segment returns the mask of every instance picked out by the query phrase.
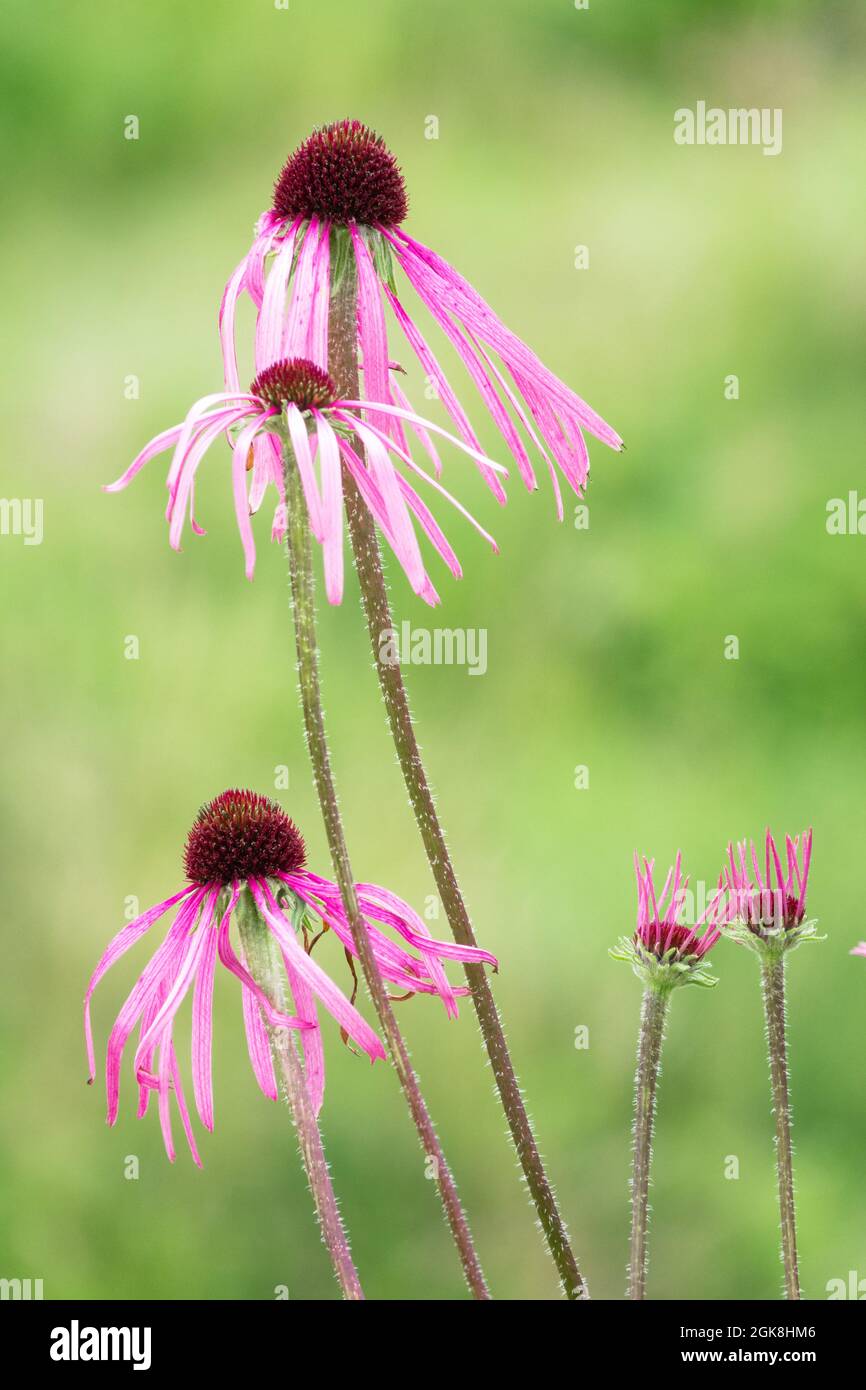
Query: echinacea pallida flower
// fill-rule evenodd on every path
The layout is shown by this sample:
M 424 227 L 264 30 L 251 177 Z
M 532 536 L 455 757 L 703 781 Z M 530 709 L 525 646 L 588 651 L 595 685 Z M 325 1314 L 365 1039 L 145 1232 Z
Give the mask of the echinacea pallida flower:
M 409 404 L 393 373 L 385 313 L 386 303 L 428 380 L 436 383 L 441 400 L 463 441 L 476 458 L 483 452 L 470 420 L 427 340 L 406 307 L 395 279 L 395 261 L 464 365 L 530 490 L 537 487 L 530 449 L 545 462 L 553 484 L 560 520 L 564 514 L 556 465 L 578 496 L 583 492 L 589 467 L 585 430 L 616 450 L 623 448 L 619 434 L 541 362 L 531 349 L 506 327 L 475 289 L 445 260 L 401 229 L 409 207 L 403 175 L 381 137 L 357 120 L 343 120 L 315 130 L 289 158 L 276 183 L 272 207 L 259 218 L 253 244 L 228 280 L 220 310 L 226 390 L 238 390 L 239 381 L 234 336 L 236 305 L 242 292 L 250 296 L 260 313 L 255 352 L 257 371 L 264 363 L 262 321 L 285 306 L 285 334 L 297 336 L 299 319 L 311 342 L 326 323 L 333 285 L 345 271 L 346 259 L 353 261 L 358 285 L 357 335 L 369 412 L 384 433 L 399 438 L 399 422 L 382 412 L 382 402 L 405 409 Z M 506 499 L 498 477 L 481 459 L 481 472 L 500 502 Z M 430 438 L 414 430 L 438 467 Z
M 320 1110 L 324 1091 L 324 1060 L 318 1005 L 322 1005 L 356 1046 L 374 1061 L 386 1055 L 377 1034 L 313 956 L 307 928 L 315 917 L 354 956 L 355 944 L 336 885 L 305 868 L 305 844 L 298 829 L 278 804 L 250 791 L 229 790 L 201 808 L 184 848 L 187 885 L 125 926 L 110 943 L 90 979 L 85 1000 L 85 1031 L 91 1082 L 96 1072 L 90 1013 L 92 993 L 107 970 L 169 910 L 178 909 L 168 933 L 141 974 L 118 1015 L 107 1043 L 106 1074 L 109 1125 L 117 1121 L 122 1054 L 135 1027 L 139 1029 L 133 1068 L 139 1091 L 138 1117 L 144 1116 L 152 1092 L 156 1092 L 166 1152 L 174 1160 L 169 1101 L 173 1091 L 193 1160 L 200 1164 L 173 1039 L 174 1018 L 192 988 L 192 1075 L 195 1104 L 203 1127 L 214 1129 L 212 1070 L 212 1001 L 217 960 L 240 981 L 248 1052 L 257 1083 L 268 1098 L 276 1100 L 277 1088 L 265 1024 L 299 1031 L 307 1085 L 315 1114 Z M 457 1015 L 456 996 L 467 991 L 450 986 L 441 963 L 444 958 L 497 965 L 486 951 L 435 941 L 418 915 L 401 899 L 375 884 L 357 884 L 358 898 L 382 977 L 405 994 L 437 994 L 450 1015 Z M 292 1015 L 277 1011 L 252 976 L 231 940 L 232 920 L 244 892 L 278 946 L 294 1006 Z M 411 947 L 409 951 L 385 934 L 387 927 Z
M 169 497 L 166 515 L 171 546 L 179 550 L 186 516 L 195 533 L 203 534 L 194 517 L 195 476 L 206 451 L 222 435 L 232 436 L 232 481 L 235 507 L 248 578 L 254 577 L 255 549 L 250 514 L 258 510 L 267 486 L 273 482 L 280 496 L 272 530 L 274 540 L 283 536 L 286 524 L 283 447 L 290 448 L 299 469 L 312 532 L 323 547 L 326 591 L 330 603 L 340 603 L 343 590 L 343 466 L 352 475 L 363 499 L 392 548 L 415 592 L 432 604 L 439 600 L 425 569 L 412 516 L 455 576 L 462 574 L 458 559 L 426 503 L 392 460 L 392 453 L 407 470 L 453 504 L 496 549 L 495 542 L 440 482 L 418 466 L 402 441 L 361 418 L 362 402 L 341 400 L 327 372 L 309 358 L 296 356 L 272 360 L 259 372 L 247 393 L 236 390 L 206 396 L 192 407 L 183 423 L 165 431 L 148 443 L 118 480 L 105 489 L 111 492 L 122 490 L 151 458 L 173 447 L 167 482 Z M 494 461 L 412 412 L 385 403 L 377 408 L 395 419 L 404 418 L 418 431 L 439 433 L 495 473 L 506 471 Z M 349 441 L 354 434 L 362 441 L 366 454 L 366 466 Z M 247 473 L 252 471 L 252 485 L 247 489 Z
M 643 987 L 635 1089 L 631 1194 L 632 1207 L 628 1275 L 628 1298 L 642 1301 L 646 1296 L 648 1261 L 649 1192 L 657 1094 L 667 1014 L 672 994 L 680 986 L 690 984 L 713 986 L 718 982 L 703 967 L 703 959 L 719 938 L 725 892 L 720 886 L 693 928 L 681 921 L 687 901 L 688 879 L 682 876 L 682 858 L 680 852 L 658 895 L 653 882 L 654 861 L 634 859 L 638 893 L 636 929 L 632 938 L 624 938 L 610 954 L 631 964 Z
M 786 959 L 788 952 L 805 942 L 819 941 L 816 920 L 806 918 L 806 900 L 812 852 L 811 828 L 801 838 L 786 836 L 784 864 L 769 828 L 765 837 L 763 865 L 754 841 L 728 846 L 728 863 L 723 877 L 729 893 L 727 935 L 739 944 L 749 947 L 759 959 L 769 1060 L 775 1135 L 781 1235 L 781 1250 L 787 1299 L 799 1300 L 801 1295 L 797 1246 L 790 1091 L 787 1036 Z
M 818 940 L 815 920 L 806 919 L 806 899 L 812 852 L 812 830 L 808 830 L 800 837 L 786 836 L 784 863 L 769 827 L 766 832 L 762 862 L 755 842 L 745 840 L 729 846 L 724 878 L 729 894 L 729 917 L 732 923 L 727 934 L 742 944 L 747 944 L 760 951 L 763 943 L 777 943 L 788 949 L 809 940 Z
M 632 937 L 621 939 L 617 948 L 610 951 L 611 957 L 628 961 L 641 980 L 658 987 L 681 984 L 714 985 L 717 981 L 702 968 L 702 960 L 721 935 L 726 894 L 720 886 L 693 927 L 680 921 L 687 900 L 688 878 L 682 876 L 682 856 L 678 852 L 674 867 L 669 870 L 660 894 L 656 893 L 653 881 L 654 860 L 634 858 L 638 895 L 636 928 Z

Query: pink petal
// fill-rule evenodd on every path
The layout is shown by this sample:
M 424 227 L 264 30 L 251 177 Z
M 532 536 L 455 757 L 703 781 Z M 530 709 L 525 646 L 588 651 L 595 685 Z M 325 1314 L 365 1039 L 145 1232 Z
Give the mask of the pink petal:
M 326 592 L 330 604 L 339 604 L 342 598 L 344 573 L 343 566 L 343 508 L 342 473 L 337 438 L 327 418 L 320 411 L 312 411 L 316 420 L 321 462 L 322 502 L 322 515 L 325 537 L 323 542 Z
M 261 913 L 293 967 L 312 989 L 332 1015 L 354 1041 L 373 1059 L 385 1057 L 385 1051 L 377 1035 L 329 977 L 296 941 L 294 932 L 281 913 L 266 883 L 260 884 L 252 878 L 249 885 Z
M 84 1001 L 84 1022 L 90 1083 L 95 1079 L 95 1059 L 90 1011 L 92 997 L 96 987 L 109 968 L 129 950 L 142 935 L 173 906 L 197 891 L 196 884 L 187 887 L 155 906 L 124 926 L 115 936 L 108 945 L 90 978 Z
M 364 237 L 355 224 L 349 226 L 354 250 L 358 280 L 358 326 L 363 362 L 365 397 L 370 401 L 387 401 L 389 397 L 389 356 L 383 308 L 379 288 L 379 282 Z M 393 434 L 389 419 L 373 419 L 385 434 Z

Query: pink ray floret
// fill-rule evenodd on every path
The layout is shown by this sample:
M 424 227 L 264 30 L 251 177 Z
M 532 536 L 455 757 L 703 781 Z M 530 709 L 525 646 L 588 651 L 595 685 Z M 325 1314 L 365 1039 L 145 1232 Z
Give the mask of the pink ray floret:
M 728 845 L 728 860 L 725 870 L 725 882 L 730 895 L 731 909 L 752 929 L 759 932 L 762 928 L 781 927 L 787 930 L 799 926 L 805 919 L 807 890 L 812 851 L 812 829 L 807 830 L 801 837 L 786 835 L 784 861 L 768 827 L 761 856 L 754 841 L 744 841 Z
M 239 381 L 235 337 L 235 313 L 239 295 L 246 292 L 257 308 L 256 367 L 263 365 L 260 353 L 272 347 L 270 324 L 280 312 L 294 351 L 313 356 L 313 345 L 303 334 L 327 318 L 336 270 L 334 254 L 324 254 L 326 244 L 333 248 L 336 234 L 347 235 L 357 286 L 357 345 L 362 362 L 369 422 L 399 443 L 401 426 L 383 407 L 408 404 L 404 392 L 394 384 L 385 309 L 389 308 L 399 331 L 427 378 L 499 502 L 506 501 L 499 475 L 490 467 L 466 411 L 420 326 L 415 322 L 388 267 L 397 267 L 463 365 L 529 490 L 537 487 L 532 451 L 551 476 L 559 518 L 564 514 L 556 467 L 576 494 L 583 495 L 589 468 L 587 432 L 618 452 L 624 446 L 618 433 L 558 377 L 502 321 L 474 287 L 445 259 L 401 229 L 409 208 L 405 184 L 396 161 L 379 136 L 357 120 L 343 120 L 318 129 L 290 156 L 276 183 L 272 208 L 261 216 L 251 249 L 230 277 L 223 299 L 220 321 L 226 388 L 235 390 Z M 288 269 L 300 237 L 303 244 L 293 276 Z M 428 446 L 414 419 L 410 421 L 424 447 Z
M 262 367 L 247 394 L 236 389 L 207 396 L 193 406 L 183 423 L 151 440 L 107 492 L 123 490 L 152 457 L 171 448 L 173 452 L 167 477 L 169 540 L 179 550 L 187 518 L 198 535 L 203 533 L 193 517 L 194 485 L 198 468 L 209 448 L 225 435 L 231 443 L 232 494 L 248 579 L 254 576 L 256 553 L 251 518 L 271 483 L 279 493 L 271 537 L 280 539 L 285 531 L 286 511 L 281 432 L 290 446 L 299 472 L 311 529 L 323 550 L 326 597 L 334 605 L 342 600 L 344 577 L 343 548 L 343 465 L 357 480 L 365 502 L 417 594 L 432 603 L 439 601 L 425 568 L 414 520 L 454 575 L 462 573 L 456 555 L 428 507 L 397 465 L 401 465 L 456 508 L 496 550 L 492 537 L 440 483 L 417 464 L 387 428 L 394 419 L 407 422 L 423 439 L 436 433 L 495 475 L 507 471 L 474 447 L 402 406 L 341 399 L 319 360 L 324 354 L 323 314 L 312 304 L 294 315 L 287 335 L 316 357 L 300 355 L 272 358 Z M 264 354 L 283 342 L 283 326 L 269 300 L 269 290 L 280 270 L 272 268 L 264 293 L 259 336 Z M 310 283 L 327 267 L 325 258 L 311 256 Z M 349 440 L 360 437 L 366 447 L 366 462 L 362 462 Z
M 662 959 L 672 948 L 675 953 L 673 959 L 702 958 L 719 939 L 724 918 L 725 891 L 720 885 L 695 924 L 690 926 L 681 920 L 687 901 L 688 878 L 682 875 L 682 855 L 678 851 L 674 866 L 669 870 L 661 891 L 657 895 L 653 880 L 654 860 L 634 858 L 638 892 L 637 917 L 635 939 L 644 949 Z
M 91 1021 L 91 1000 L 102 976 L 166 914 L 175 911 L 168 932 L 132 988 L 109 1034 L 105 1066 L 108 1123 L 117 1122 L 123 1054 L 133 1031 L 139 1029 L 132 1070 L 139 1089 L 138 1116 L 144 1115 L 155 1092 L 166 1153 L 175 1160 L 170 1104 L 172 1092 L 194 1163 L 201 1166 L 173 1039 L 174 1022 L 187 996 L 192 992 L 191 1070 L 193 1102 L 203 1127 L 214 1130 L 212 1063 L 213 999 L 217 961 L 240 982 L 248 1052 L 256 1082 L 270 1100 L 278 1095 L 267 1027 L 290 1030 L 299 1037 L 307 1086 L 316 1115 L 323 1102 L 325 1078 L 320 1006 L 335 1019 L 344 1036 L 373 1061 L 386 1056 L 378 1035 L 313 955 L 306 929 L 313 920 L 332 932 L 352 956 L 359 954 L 336 885 L 306 869 L 304 841 L 296 826 L 275 802 L 247 791 L 227 791 L 202 808 L 187 839 L 185 857 L 188 885 L 126 925 L 110 942 L 91 977 L 85 997 L 84 1024 L 90 1081 L 95 1078 L 96 1066 Z M 449 1016 L 457 1014 L 457 997 L 467 989 L 450 985 L 441 962 L 451 960 L 498 966 L 495 958 L 484 950 L 435 941 L 413 908 L 381 886 L 357 884 L 358 900 L 383 978 L 406 994 L 437 994 Z M 249 894 L 263 931 L 268 932 L 279 949 L 293 1011 L 277 1008 L 262 990 L 232 942 L 231 927 L 242 892 Z

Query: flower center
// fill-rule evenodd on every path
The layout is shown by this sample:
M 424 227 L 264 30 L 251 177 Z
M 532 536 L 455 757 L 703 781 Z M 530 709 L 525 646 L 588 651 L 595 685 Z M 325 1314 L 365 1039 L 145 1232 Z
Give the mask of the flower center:
M 404 180 L 394 157 L 380 136 L 357 120 L 343 120 L 315 130 L 288 159 L 275 185 L 273 210 L 285 218 L 317 216 L 331 222 L 346 224 L 353 222 L 365 225 L 390 227 L 399 224 L 407 216 L 408 204 Z
M 205 884 L 228 884 L 255 876 L 263 877 L 299 871 L 305 864 L 305 846 L 301 833 L 282 809 L 268 798 L 246 790 L 228 790 L 201 808 L 189 833 L 184 854 L 185 870 L 190 881 Z
M 662 955 L 673 948 L 679 954 L 688 942 L 689 948 L 689 954 L 694 954 L 697 944 L 693 929 L 685 925 L 678 925 L 672 928 L 664 924 L 656 925 L 653 931 L 653 944 L 642 943 L 646 949 L 650 951 L 661 959 Z
M 748 926 L 759 934 L 762 929 L 781 927 L 788 929 L 799 925 L 805 915 L 804 911 L 799 911 L 799 898 L 785 894 L 780 890 L 766 889 L 745 895 L 742 907 L 745 920 Z
M 251 384 L 250 391 L 268 405 L 280 410 L 288 403 L 293 403 L 302 411 L 314 408 L 324 408 L 332 404 L 337 398 L 337 391 L 334 383 L 328 373 L 309 360 L 301 358 L 280 360 L 261 371 Z

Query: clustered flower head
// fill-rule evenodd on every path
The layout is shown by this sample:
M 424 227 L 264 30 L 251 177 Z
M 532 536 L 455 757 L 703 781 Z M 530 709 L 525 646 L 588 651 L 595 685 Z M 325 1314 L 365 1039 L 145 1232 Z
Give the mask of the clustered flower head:
M 648 986 L 659 989 L 669 989 L 682 984 L 714 985 L 717 981 L 702 968 L 703 958 L 719 938 L 724 917 L 724 891 L 720 886 L 693 927 L 682 921 L 687 904 L 688 877 L 682 875 L 682 855 L 678 852 L 674 866 L 669 870 L 660 893 L 656 893 L 653 880 L 654 860 L 634 858 L 638 895 L 636 928 L 632 938 L 622 938 L 618 947 L 609 954 L 631 964 L 635 972 Z
M 324 1057 L 318 1004 L 336 1020 L 343 1034 L 374 1061 L 386 1055 L 378 1035 L 312 955 L 311 921 L 334 934 L 352 957 L 358 952 L 337 885 L 307 869 L 303 835 L 276 802 L 250 791 L 228 790 L 201 808 L 190 831 L 183 854 L 188 885 L 125 926 L 111 941 L 93 973 L 86 993 L 84 1019 L 90 1079 L 95 1079 L 95 1057 L 90 1015 L 93 992 L 107 970 L 171 909 L 177 909 L 167 935 L 142 972 L 117 1017 L 108 1040 L 105 1070 L 109 1125 L 117 1121 L 122 1057 L 135 1027 L 139 1029 L 132 1069 L 139 1091 L 138 1117 L 144 1116 L 154 1092 L 168 1158 L 175 1159 L 169 1104 L 173 1093 L 193 1160 L 200 1163 L 173 1038 L 174 1020 L 188 992 L 193 991 L 191 1068 L 195 1105 L 203 1127 L 213 1130 L 212 1035 L 213 995 L 217 960 L 240 981 L 248 1051 L 255 1078 L 266 1097 L 276 1099 L 277 1089 L 266 1024 L 299 1033 L 307 1087 L 317 1115 L 324 1096 Z M 381 976 L 404 994 L 437 994 L 449 1015 L 457 1016 L 457 996 L 468 991 L 449 984 L 442 962 L 449 959 L 497 966 L 496 958 L 481 949 L 437 941 L 409 904 L 380 886 L 361 882 L 357 887 L 358 900 Z M 284 1012 L 265 994 L 232 942 L 231 927 L 238 910 L 249 905 L 280 958 L 295 1012 Z M 400 945 L 382 929 L 387 928 L 406 944 Z
M 231 442 L 233 494 L 248 576 L 254 575 L 255 549 L 250 521 L 271 483 L 279 494 L 271 534 L 278 541 L 286 530 L 283 452 L 292 456 L 300 471 L 311 527 L 323 548 L 327 598 L 339 603 L 343 586 L 342 465 L 351 476 L 416 592 L 432 605 L 439 598 L 422 561 L 416 524 L 456 578 L 463 573 L 456 555 L 428 507 L 403 472 L 443 495 L 496 547 L 491 538 L 439 481 L 443 466 L 434 438 L 439 435 L 471 456 L 500 503 L 507 470 L 487 456 L 461 402 L 398 290 L 395 266 L 400 269 L 464 365 L 528 488 L 537 486 L 531 450 L 551 474 L 560 520 L 564 512 L 557 468 L 580 496 L 590 467 L 585 432 L 620 450 L 622 439 L 503 324 L 472 286 L 438 255 L 401 230 L 409 207 L 403 175 L 381 137 L 357 120 L 343 120 L 314 131 L 290 156 L 276 182 L 272 207 L 259 218 L 253 243 L 226 284 L 219 315 L 225 390 L 197 401 L 182 424 L 154 438 L 109 491 L 123 489 L 151 457 L 172 447 L 167 515 L 171 545 L 178 550 L 187 516 L 195 534 L 205 534 L 194 517 L 196 471 L 209 447 L 223 434 Z M 356 346 L 361 358 L 362 399 L 346 398 L 329 379 L 329 327 L 334 294 L 350 272 L 357 284 Z M 418 415 L 399 382 L 402 368 L 392 359 L 386 308 L 454 424 L 456 436 Z M 254 381 L 248 392 L 242 391 L 235 341 L 236 311 L 242 294 L 255 305 Z M 411 453 L 410 434 L 427 459 L 423 468 Z
M 279 304 L 287 330 L 297 321 L 326 322 L 332 293 L 351 258 L 358 283 L 357 337 L 362 359 L 365 399 L 407 407 L 389 352 L 386 306 L 426 376 L 437 383 L 439 397 L 465 443 L 475 456 L 484 454 L 469 418 L 425 337 L 404 304 L 396 285 L 395 263 L 461 359 L 529 488 L 538 486 L 526 442 L 543 459 L 553 482 L 560 517 L 563 509 L 555 464 L 578 494 L 584 490 L 589 464 L 584 432 L 588 431 L 616 450 L 623 448 L 619 435 L 557 377 L 502 322 L 469 283 L 441 257 L 400 229 L 409 208 L 402 173 L 380 136 L 358 121 L 340 121 L 314 131 L 288 159 L 276 183 L 272 207 L 260 217 L 253 243 L 226 285 L 220 317 L 226 389 L 237 389 L 239 379 L 234 334 L 236 307 L 241 294 L 249 295 L 258 311 Z M 479 459 L 482 472 L 500 502 L 506 498 L 490 461 Z M 380 422 L 386 433 L 397 433 L 398 425 L 387 419 Z M 257 335 L 256 365 L 262 365 L 262 342 Z M 437 468 L 438 457 L 419 436 Z
M 784 861 L 768 827 L 761 857 L 756 842 L 745 840 L 728 846 L 724 880 L 728 895 L 728 920 L 732 924 L 728 934 L 741 943 L 760 948 L 761 944 L 771 942 L 789 949 L 805 940 L 816 939 L 815 922 L 806 919 L 806 899 L 812 850 L 812 829 L 799 836 L 786 835 Z
M 312 532 L 323 547 L 326 595 L 331 603 L 340 603 L 343 591 L 343 466 L 347 470 L 416 592 L 432 604 L 439 600 L 428 576 L 411 520 L 413 516 L 456 578 L 462 573 L 458 558 L 422 497 L 392 461 L 392 454 L 408 472 L 453 504 L 496 550 L 495 541 L 439 482 L 418 466 L 402 442 L 362 419 L 365 402 L 341 400 L 327 371 L 308 357 L 283 357 L 260 369 L 248 392 L 233 391 L 213 394 L 195 403 L 183 423 L 153 438 L 108 491 L 121 491 L 153 456 L 174 448 L 167 478 L 169 538 L 173 548 L 179 549 L 187 515 L 195 534 L 204 534 L 194 517 L 194 492 L 197 470 L 208 448 L 224 433 L 234 433 L 232 474 L 235 507 L 248 578 L 253 578 L 256 554 L 250 515 L 259 509 L 267 486 L 272 482 L 280 496 L 271 532 L 274 539 L 282 539 L 287 523 L 282 448 L 290 445 L 299 471 Z M 398 413 L 416 427 L 442 434 L 464 452 L 473 452 L 447 432 L 403 409 Z M 367 451 L 365 464 L 351 441 L 357 436 Z M 505 470 L 492 460 L 484 460 L 494 472 Z

